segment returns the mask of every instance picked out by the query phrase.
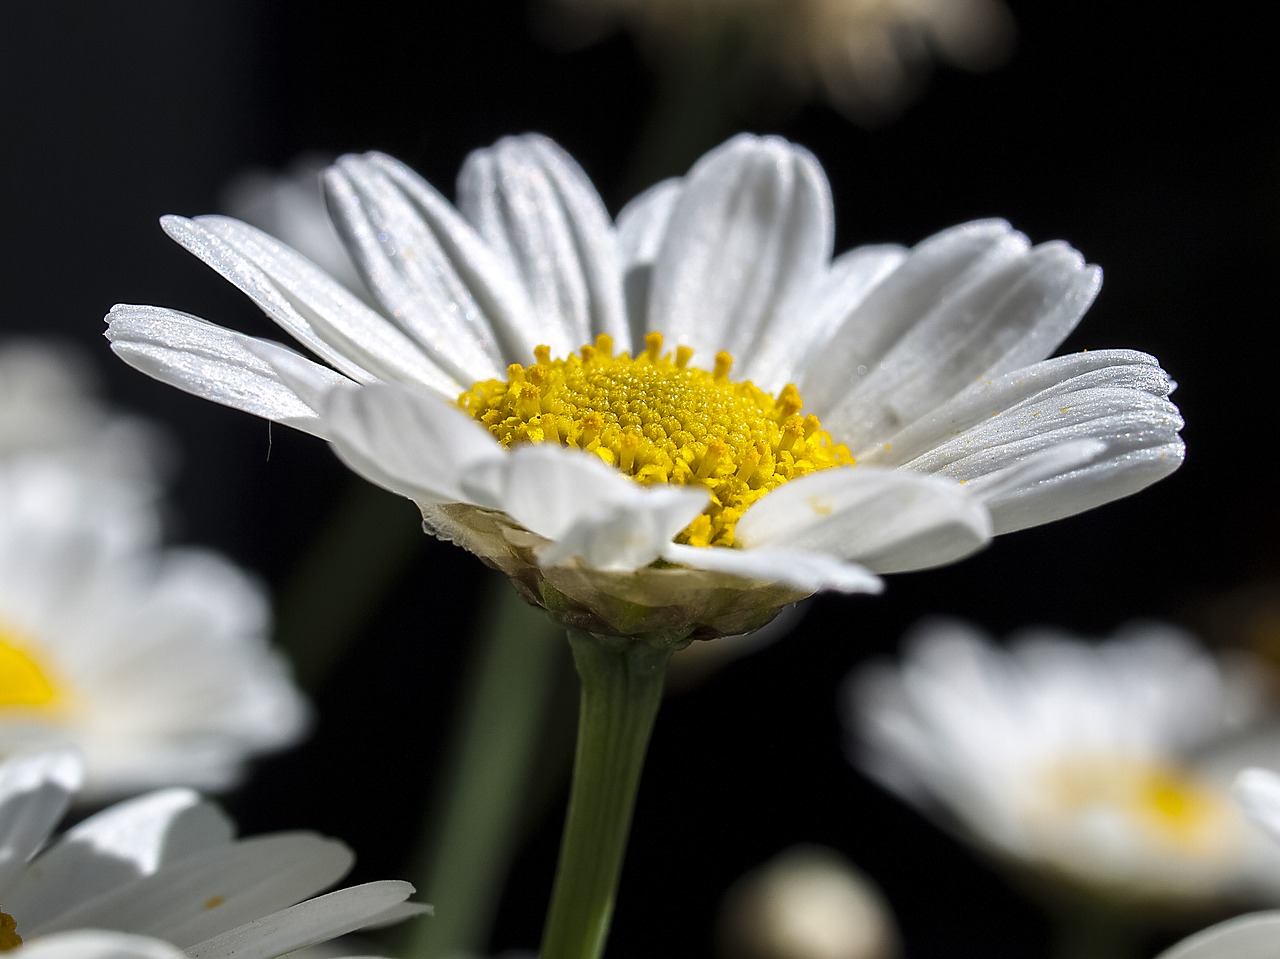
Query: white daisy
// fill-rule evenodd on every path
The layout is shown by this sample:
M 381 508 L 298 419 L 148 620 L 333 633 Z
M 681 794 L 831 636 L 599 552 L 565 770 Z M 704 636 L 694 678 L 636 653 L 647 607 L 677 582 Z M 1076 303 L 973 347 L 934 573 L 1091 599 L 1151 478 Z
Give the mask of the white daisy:
M 970 626 L 954 622 L 925 623 L 909 638 L 902 666 L 872 665 L 855 674 L 850 684 L 855 761 L 876 779 L 991 854 L 1126 903 L 1214 902 L 1226 898 L 1280 898 L 1280 851 L 1267 849 L 1230 799 L 1230 769 L 1238 768 L 1236 734 L 1261 713 L 1258 676 L 1243 665 L 1226 670 L 1177 629 L 1163 625 L 1133 625 L 1096 647 L 1049 631 L 1025 633 L 1002 651 Z
M 35 453 L 63 458 L 70 466 L 141 482 L 153 492 L 154 482 L 169 458 L 163 441 L 153 425 L 108 409 L 97 396 L 97 374 L 88 359 L 66 344 L 33 338 L 14 338 L 0 342 L 0 459 Z
M 344 158 L 325 175 L 337 225 L 383 311 L 375 311 L 290 248 L 243 223 L 222 217 L 164 218 L 170 235 L 237 285 L 328 366 L 171 309 L 120 305 L 107 317 L 114 350 L 129 363 L 182 389 L 325 437 L 353 470 L 419 503 L 429 530 L 477 553 L 571 625 L 617 634 L 695 627 L 695 637 L 742 632 L 766 621 L 783 605 L 823 589 L 878 590 L 876 573 L 921 568 L 958 560 L 1000 533 L 1056 519 L 1136 491 L 1177 468 L 1184 453 L 1170 379 L 1152 357 L 1126 350 L 1100 350 L 1044 360 L 1077 324 L 1098 290 L 1100 273 L 1062 242 L 1033 247 L 1002 221 L 980 221 L 947 230 L 909 250 L 894 246 L 861 247 L 831 260 L 833 215 L 826 177 L 810 153 L 782 140 L 743 135 L 710 152 L 683 179 L 662 182 L 629 204 L 613 224 L 582 170 L 553 143 L 537 135 L 508 139 L 470 156 L 460 176 L 458 210 L 398 161 L 379 154 Z
M 90 817 L 49 843 L 50 835 L 80 783 L 81 765 L 75 753 L 59 751 L 19 756 L 0 765 L 0 951 L 84 955 L 53 935 L 99 929 L 167 942 L 194 959 L 268 959 L 374 924 L 382 924 L 422 913 L 427 907 L 405 902 L 414 887 L 403 881 L 372 882 L 309 899 L 347 874 L 355 858 L 343 843 L 308 832 L 281 833 L 235 840 L 234 825 L 218 807 L 185 788 L 157 791 L 114 806 Z M 162 959 L 164 947 L 120 940 L 126 955 L 134 948 Z M 80 946 L 94 944 L 85 936 Z
M 87 759 L 86 797 L 94 797 L 175 782 L 220 789 L 236 781 L 250 755 L 290 745 L 304 732 L 307 710 L 283 660 L 266 645 L 271 614 L 261 586 L 220 556 L 197 548 L 159 550 L 155 514 L 132 503 L 133 488 L 65 468 L 64 464 L 29 457 L 0 465 L 0 757 L 53 744 L 75 743 Z

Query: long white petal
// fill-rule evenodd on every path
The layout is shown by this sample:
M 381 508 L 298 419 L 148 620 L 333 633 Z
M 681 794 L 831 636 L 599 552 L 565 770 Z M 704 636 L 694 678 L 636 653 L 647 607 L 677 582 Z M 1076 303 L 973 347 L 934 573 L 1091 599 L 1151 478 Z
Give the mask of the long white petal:
M 462 478 L 490 461 L 504 460 L 508 455 L 484 428 L 461 411 L 431 393 L 393 384 L 378 384 L 353 390 L 332 391 L 322 413 L 336 453 L 354 470 L 378 485 L 413 499 L 421 505 L 472 501 L 463 493 Z
M 62 835 L 4 893 L 4 907 L 33 929 L 39 927 L 72 904 L 88 900 L 130 880 L 156 872 L 162 866 L 208 848 L 229 843 L 235 830 L 232 821 L 214 804 L 187 789 L 166 789 L 117 804 L 87 819 Z
M 671 178 L 653 185 L 626 204 L 617 216 L 616 227 L 630 335 L 625 344 L 619 343 L 617 348 L 631 351 L 643 341 L 643 337 L 653 330 L 649 327 L 648 304 L 654 262 L 661 247 L 670 219 L 683 187 L 683 179 Z
M 183 948 L 304 899 L 339 880 L 350 869 L 355 857 L 343 843 L 310 833 L 298 832 L 255 837 L 198 853 L 144 878 L 119 885 L 108 892 L 68 910 L 32 931 L 37 935 L 77 928 L 102 928 L 157 936 Z
M 0 893 L 4 891 L 17 873 L 45 842 L 83 781 L 84 769 L 79 755 L 69 749 L 15 756 L 0 764 Z
M 1100 287 L 1100 270 L 1085 265 L 1079 254 L 1064 243 L 1048 243 L 1026 251 L 1022 237 L 1010 237 L 997 249 L 940 294 L 938 301 L 911 323 L 896 342 L 860 375 L 855 367 L 852 382 L 830 406 L 813 405 L 828 429 L 837 431 L 853 448 L 885 438 L 979 382 L 1046 358 L 1076 325 Z M 833 351 L 821 354 L 807 378 L 830 378 L 850 384 L 850 367 Z M 877 292 L 889 289 L 893 276 L 878 287 Z M 874 294 L 863 305 L 869 308 Z
M 663 559 L 686 567 L 730 574 L 745 580 L 788 586 L 811 592 L 830 590 L 848 593 L 880 593 L 883 589 L 883 582 L 866 568 L 828 554 L 781 547 L 761 547 L 753 549 L 730 549 L 714 547 L 697 547 L 672 543 L 664 550 Z
M 192 394 L 320 436 L 326 432 L 315 412 L 263 357 L 287 355 L 309 365 L 310 381 L 335 387 L 354 384 L 344 376 L 301 357 L 278 344 L 237 333 L 185 313 L 156 307 L 120 304 L 107 315 L 107 336 L 114 352 L 126 362 L 154 378 Z
M 603 203 L 580 166 L 549 138 L 533 134 L 502 139 L 490 148 L 473 152 L 464 164 L 458 181 L 458 208 L 523 281 L 535 313 L 540 343 L 550 345 L 553 356 L 565 356 L 605 332 L 629 348 L 622 294 L 620 260 L 614 230 Z
M 342 889 L 286 908 L 195 944 L 184 951 L 190 959 L 270 959 L 356 931 L 412 895 L 415 887 L 404 881 L 384 880 Z M 416 912 L 426 911 L 428 907 L 422 906 Z
M 717 351 L 727 350 L 747 366 L 751 353 L 771 323 L 785 317 L 809 295 L 831 255 L 833 219 L 828 184 L 819 164 L 807 151 L 783 140 L 740 135 L 703 157 L 690 171 L 672 214 L 653 271 L 648 314 L 650 328 L 694 349 L 709 364 Z
M 924 568 L 952 562 L 982 547 L 992 537 L 990 519 L 983 505 L 957 482 L 896 470 L 881 470 L 869 466 L 827 469 L 788 482 L 752 505 L 736 526 L 736 537 L 745 549 L 779 546 L 827 554 L 859 563 L 878 573 Z
M 171 944 L 155 938 L 98 930 L 78 930 L 27 940 L 22 947 L 21 956 L 25 959 L 183 959 L 183 953 Z

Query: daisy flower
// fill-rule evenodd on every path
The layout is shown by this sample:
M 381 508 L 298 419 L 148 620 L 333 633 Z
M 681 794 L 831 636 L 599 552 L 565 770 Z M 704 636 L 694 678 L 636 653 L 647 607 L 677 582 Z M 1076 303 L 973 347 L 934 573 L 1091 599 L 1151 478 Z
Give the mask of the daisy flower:
M 1231 773 L 1239 768 L 1237 735 L 1262 712 L 1260 684 L 1243 662 L 1226 669 L 1172 626 L 1132 625 L 1098 646 L 1049 631 L 1026 632 L 1001 650 L 971 627 L 954 621 L 922 624 L 909 638 L 902 666 L 867 666 L 850 679 L 850 698 L 855 760 L 870 775 L 990 855 L 1122 903 L 1160 906 L 1210 904 L 1228 899 L 1280 897 L 1280 850 L 1266 848 L 1230 798 Z
M 295 743 L 305 729 L 307 711 L 282 659 L 266 645 L 271 616 L 262 586 L 221 557 L 197 548 L 160 550 L 155 511 L 136 507 L 133 488 L 32 456 L 0 465 L 0 756 L 71 742 L 83 752 L 87 765 L 86 799 L 174 782 L 221 789 L 237 781 L 249 756 Z
M 120 933 L 161 942 L 117 938 L 114 945 L 125 954 L 164 957 L 166 943 L 193 959 L 268 959 L 372 925 L 396 921 L 425 912 L 427 907 L 404 901 L 415 891 L 408 882 L 377 881 L 312 898 L 350 870 L 355 857 L 343 843 L 308 832 L 289 832 L 236 840 L 234 825 L 217 806 L 186 789 L 164 789 L 115 805 L 85 820 L 50 842 L 50 837 L 81 781 L 82 767 L 75 752 L 53 751 L 19 756 L 0 764 L 0 951 L 15 951 L 15 957 L 90 953 L 105 942 L 84 930 Z
M 683 178 L 663 181 L 637 198 L 613 222 L 581 168 L 540 135 L 506 139 L 469 157 L 460 176 L 457 209 L 401 163 L 381 154 L 344 157 L 324 175 L 335 222 L 381 309 L 373 310 L 295 251 L 244 223 L 223 217 L 164 218 L 166 232 L 236 285 L 324 363 L 167 308 L 119 305 L 107 317 L 113 349 L 127 362 L 181 389 L 322 436 L 356 472 L 420 505 L 428 531 L 470 549 L 571 626 L 613 635 L 678 630 L 702 637 L 743 632 L 764 624 L 783 606 L 820 590 L 878 591 L 878 573 L 930 567 L 960 559 L 1001 533 L 1053 520 L 1134 492 L 1174 470 L 1184 456 L 1170 379 L 1151 356 L 1125 350 L 1098 350 L 1045 360 L 1078 322 L 1099 288 L 1100 273 L 1063 242 L 1034 246 L 1002 220 L 979 221 L 948 229 L 915 247 L 863 246 L 832 259 L 833 213 L 827 178 L 809 152 L 780 139 L 741 135 L 706 155 Z

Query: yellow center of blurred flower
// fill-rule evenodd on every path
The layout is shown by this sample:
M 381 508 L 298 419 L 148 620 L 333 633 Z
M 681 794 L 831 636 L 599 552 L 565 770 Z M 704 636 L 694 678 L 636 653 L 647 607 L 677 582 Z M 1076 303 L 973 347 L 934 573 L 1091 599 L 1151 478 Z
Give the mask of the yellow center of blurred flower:
M 0 624 L 0 709 L 13 708 L 50 707 L 56 705 L 58 698 L 58 690 L 39 661 L 25 649 L 20 636 Z
M 9 951 L 15 949 L 23 943 L 22 937 L 17 932 L 15 919 L 6 912 L 0 911 L 0 952 Z
M 1237 835 L 1238 815 L 1228 796 L 1212 784 L 1183 769 L 1153 761 L 1117 758 L 1077 757 L 1057 762 L 1047 771 L 1046 782 L 1049 805 L 1058 813 L 1075 817 L 1095 813 L 1118 817 L 1146 840 L 1179 854 L 1205 858 L 1219 857 Z
M 747 381 L 730 380 L 731 355 L 720 352 L 711 371 L 689 366 L 693 351 L 685 346 L 664 354 L 661 333 L 646 336 L 646 351 L 633 359 L 627 352 L 615 354 L 610 336 L 602 335 L 576 355 L 552 360 L 548 346 L 536 347 L 534 366 L 510 365 L 507 380 L 480 381 L 458 398 L 458 405 L 478 420 L 506 447 L 523 442 L 553 442 L 590 451 L 642 484 L 669 483 L 701 486 L 711 493 L 710 505 L 676 539 L 695 546 L 733 546 L 735 524 L 750 505 L 787 480 L 836 465 L 853 465 L 854 459 L 845 445 L 835 443 L 814 415 L 801 416 L 802 401 L 794 385 L 788 384 L 776 398 Z

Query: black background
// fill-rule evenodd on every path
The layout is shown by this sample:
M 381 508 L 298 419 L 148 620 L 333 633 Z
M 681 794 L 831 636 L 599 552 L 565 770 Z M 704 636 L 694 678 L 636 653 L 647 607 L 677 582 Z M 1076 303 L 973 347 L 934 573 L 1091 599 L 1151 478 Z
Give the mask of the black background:
M 939 69 L 923 97 L 895 122 L 868 132 L 818 102 L 753 129 L 783 133 L 812 149 L 828 170 L 836 200 L 838 248 L 873 241 L 911 242 L 966 218 L 1003 215 L 1036 241 L 1064 237 L 1107 271 L 1103 293 L 1065 349 L 1131 346 L 1155 353 L 1179 381 L 1189 459 L 1179 474 L 1132 500 L 1000 540 L 979 556 L 949 569 L 893 577 L 884 597 L 819 597 L 793 635 L 666 703 L 654 738 L 609 952 L 613 957 L 708 956 L 709 920 L 722 889 L 744 870 L 797 840 L 837 847 L 876 878 L 897 910 L 910 956 L 1029 956 L 1043 953 L 1048 931 L 1024 898 L 969 853 L 863 779 L 844 761 L 835 699 L 845 674 L 870 654 L 890 652 L 905 629 L 924 613 L 957 613 L 998 632 L 1045 621 L 1097 636 L 1138 615 L 1186 621 L 1199 604 L 1272 572 L 1276 537 L 1274 427 L 1280 158 L 1271 37 L 1247 16 L 1204 5 L 1108 0 L 1009 0 L 1020 32 L 1011 62 L 986 76 Z M 59 333 L 99 358 L 110 399 L 172 426 L 184 464 L 175 481 L 174 539 L 216 546 L 278 586 L 328 509 L 353 482 L 320 442 L 164 388 L 114 361 L 99 336 L 102 315 L 116 301 L 174 306 L 252 333 L 274 335 L 250 303 L 162 236 L 156 217 L 216 211 L 222 186 L 247 166 L 280 167 L 301 151 L 387 150 L 448 191 L 464 154 L 505 134 L 537 129 L 559 139 L 592 175 L 613 212 L 627 199 L 622 177 L 652 101 L 653 78 L 626 36 L 566 55 L 537 41 L 521 3 L 172 2 L 81 2 L 0 5 L 0 332 Z M 248 831 L 309 826 L 343 837 L 360 852 L 357 879 L 396 876 L 433 776 L 465 652 L 482 569 L 472 556 L 424 537 L 410 568 L 319 695 L 320 727 L 311 744 L 262 764 L 254 783 L 228 800 Z M 536 944 L 559 828 L 554 815 L 534 827 L 511 878 L 494 947 Z

